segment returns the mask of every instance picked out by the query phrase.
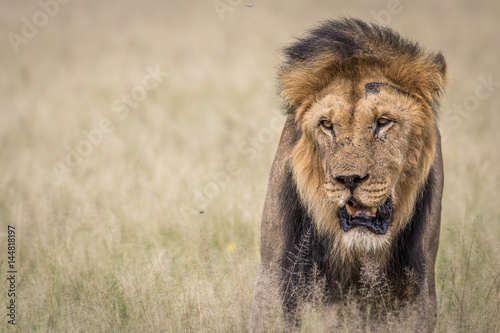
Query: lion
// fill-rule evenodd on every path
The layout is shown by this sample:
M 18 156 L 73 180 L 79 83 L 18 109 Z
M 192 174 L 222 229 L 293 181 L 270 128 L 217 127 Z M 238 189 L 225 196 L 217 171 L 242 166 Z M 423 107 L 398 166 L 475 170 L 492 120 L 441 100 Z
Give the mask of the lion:
M 272 294 L 278 296 L 283 318 L 294 312 L 314 281 L 322 280 L 323 303 L 339 303 L 347 295 L 359 295 L 363 285 L 362 272 L 371 264 L 387 282 L 387 298 L 394 304 L 414 304 L 420 314 L 419 330 L 433 331 L 437 315 L 434 269 L 439 239 L 443 174 L 440 135 L 437 125 L 439 102 L 447 82 L 447 66 L 442 53 L 426 51 L 416 43 L 402 37 L 390 28 L 350 18 L 327 21 L 284 50 L 284 61 L 278 72 L 280 94 L 285 106 L 287 116 L 270 175 L 261 226 L 261 263 L 253 294 L 251 327 L 255 331 L 263 330 L 265 320 L 273 310 L 270 306 Z

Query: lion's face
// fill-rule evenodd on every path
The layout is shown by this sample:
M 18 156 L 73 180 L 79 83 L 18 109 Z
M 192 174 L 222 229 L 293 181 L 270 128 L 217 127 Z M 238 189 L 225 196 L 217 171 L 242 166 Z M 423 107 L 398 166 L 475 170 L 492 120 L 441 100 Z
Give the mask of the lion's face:
M 301 197 L 306 201 L 321 233 L 333 236 L 340 245 L 352 253 L 384 251 L 395 235 L 404 227 L 411 216 L 416 199 L 430 167 L 435 150 L 434 116 L 432 110 L 418 96 L 407 93 L 382 75 L 373 73 L 360 79 L 338 78 L 330 84 L 308 105 L 303 107 L 302 112 L 297 112 L 296 119 L 302 134 L 292 154 L 294 169 L 294 174 Z

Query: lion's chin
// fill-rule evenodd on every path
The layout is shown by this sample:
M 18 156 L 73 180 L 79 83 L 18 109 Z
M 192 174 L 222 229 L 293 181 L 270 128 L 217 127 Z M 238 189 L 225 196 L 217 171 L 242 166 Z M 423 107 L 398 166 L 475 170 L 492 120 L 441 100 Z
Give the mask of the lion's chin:
M 385 235 L 374 234 L 365 227 L 361 226 L 352 229 L 342 235 L 342 241 L 345 247 L 349 252 L 354 253 L 369 253 L 376 254 L 385 251 L 391 242 L 390 236 L 389 234 Z
M 379 235 L 385 235 L 393 219 L 393 211 L 392 200 L 390 196 L 383 205 L 376 208 L 370 207 L 366 207 L 360 204 L 353 199 L 349 201 L 346 205 L 339 210 L 339 219 L 341 226 L 345 233 L 347 233 L 357 230 L 359 234 L 371 233 Z

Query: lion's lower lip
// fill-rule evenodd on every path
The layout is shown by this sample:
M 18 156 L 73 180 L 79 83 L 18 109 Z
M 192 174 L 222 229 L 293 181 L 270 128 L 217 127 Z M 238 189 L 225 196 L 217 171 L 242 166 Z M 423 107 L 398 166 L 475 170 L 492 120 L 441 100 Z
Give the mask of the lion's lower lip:
M 353 228 L 360 226 L 366 227 L 370 231 L 376 234 L 385 234 L 392 220 L 393 213 L 392 200 L 390 196 L 383 205 L 377 208 L 364 206 L 355 201 L 350 201 L 341 209 L 339 211 L 340 222 L 343 229 L 346 232 Z

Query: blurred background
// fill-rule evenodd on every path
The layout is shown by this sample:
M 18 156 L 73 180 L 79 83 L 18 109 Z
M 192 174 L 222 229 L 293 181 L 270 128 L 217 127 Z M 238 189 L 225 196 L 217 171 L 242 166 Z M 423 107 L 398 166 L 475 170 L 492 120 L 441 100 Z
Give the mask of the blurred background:
M 276 92 L 275 72 L 280 60 L 280 49 L 324 19 L 352 16 L 389 26 L 431 50 L 440 50 L 447 60 L 451 82 L 442 101 L 440 118 L 446 178 L 443 206 L 441 244 L 437 267 L 439 331 L 500 331 L 500 199 L 499 195 L 500 93 L 500 2 L 490 1 L 314 1 L 129 1 L 66 0 L 0 1 L 0 244 L 6 244 L 7 225 L 16 227 L 18 305 L 15 330 L 24 331 L 246 331 L 253 285 L 259 265 L 260 219 L 270 169 L 284 119 Z M 0 257 L 0 279 L 6 281 L 7 254 Z M 12 329 L 3 315 L 0 327 Z M 9 301 L 4 291 L 0 299 Z

